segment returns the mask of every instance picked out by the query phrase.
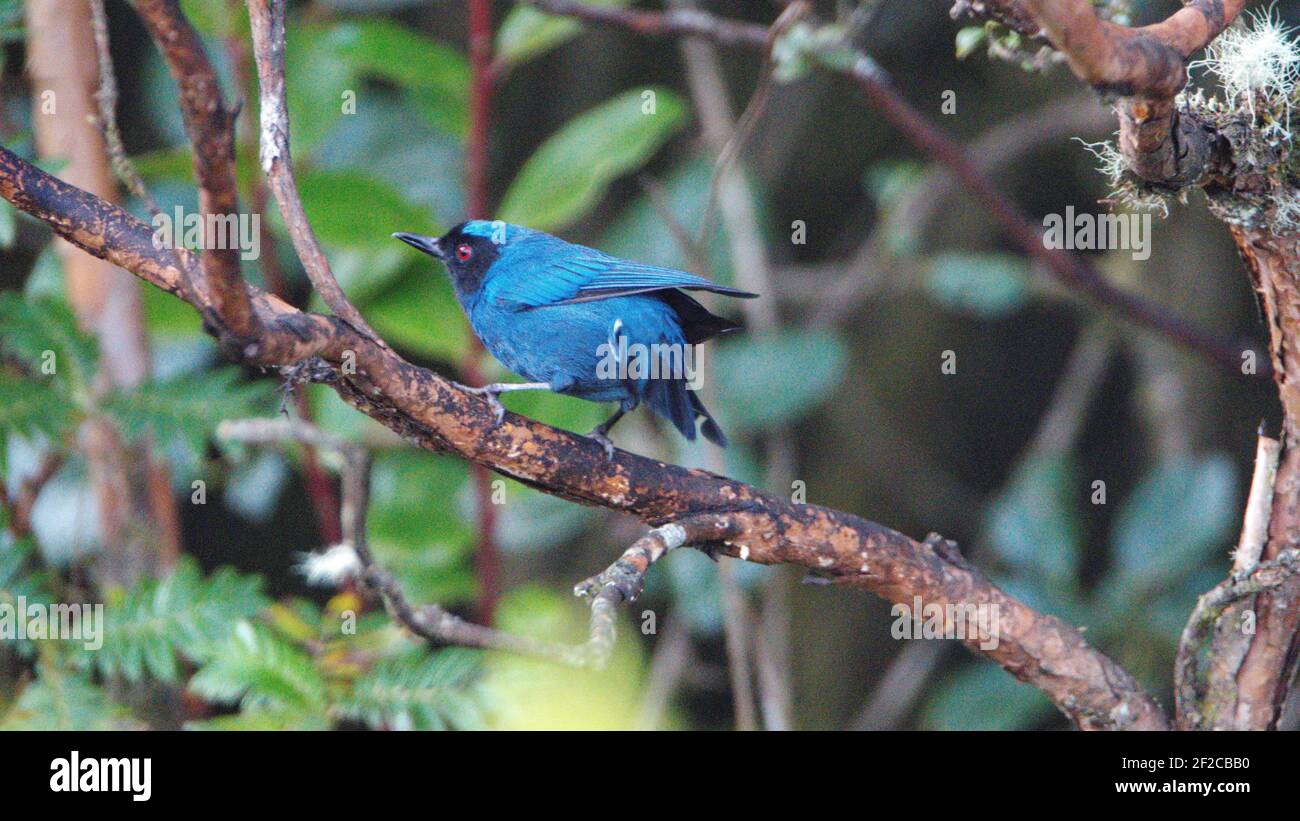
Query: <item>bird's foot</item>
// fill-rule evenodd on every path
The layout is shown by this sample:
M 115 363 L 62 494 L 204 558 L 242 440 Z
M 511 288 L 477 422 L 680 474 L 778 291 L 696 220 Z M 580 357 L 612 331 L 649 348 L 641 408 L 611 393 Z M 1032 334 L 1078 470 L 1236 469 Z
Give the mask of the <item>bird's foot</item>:
M 503 421 L 506 409 L 499 397 L 500 392 L 492 386 L 478 387 L 472 387 L 453 382 L 456 387 L 464 392 L 482 397 L 487 400 L 492 409 L 494 416 L 493 428 L 500 426 Z
M 607 460 L 612 460 L 614 456 L 615 446 L 603 428 L 597 427 L 587 434 L 586 437 L 600 444 L 603 448 L 605 452 Z

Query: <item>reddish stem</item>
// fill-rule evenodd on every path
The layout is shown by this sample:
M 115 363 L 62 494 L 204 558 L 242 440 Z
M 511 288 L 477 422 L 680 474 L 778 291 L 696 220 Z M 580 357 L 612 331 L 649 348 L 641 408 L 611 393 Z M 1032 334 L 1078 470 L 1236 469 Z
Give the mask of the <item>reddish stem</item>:
M 488 201 L 489 128 L 495 76 L 492 66 L 492 25 L 490 0 L 468 0 L 469 28 L 469 56 L 471 75 L 469 114 L 470 118 L 466 154 L 466 208 L 470 219 L 489 218 Z M 475 485 L 478 540 L 475 556 L 476 571 L 480 594 L 477 617 L 482 624 L 491 626 L 500 592 L 500 554 L 495 540 L 496 511 L 492 501 L 492 479 L 488 468 L 474 464 L 472 471 Z M 467 351 L 460 364 L 461 373 L 469 384 L 482 384 L 483 378 L 477 363 L 481 348 L 479 341 L 470 332 Z

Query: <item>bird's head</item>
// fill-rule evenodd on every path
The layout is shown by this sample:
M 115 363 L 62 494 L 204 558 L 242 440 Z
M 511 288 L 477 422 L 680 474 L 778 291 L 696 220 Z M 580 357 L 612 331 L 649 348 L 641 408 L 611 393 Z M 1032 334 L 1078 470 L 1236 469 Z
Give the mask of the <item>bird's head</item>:
M 488 269 L 500 258 L 506 247 L 523 229 L 500 221 L 473 220 L 458 225 L 439 238 L 400 232 L 391 235 L 419 250 L 440 260 L 445 264 L 457 290 L 464 294 L 474 294 L 481 286 Z

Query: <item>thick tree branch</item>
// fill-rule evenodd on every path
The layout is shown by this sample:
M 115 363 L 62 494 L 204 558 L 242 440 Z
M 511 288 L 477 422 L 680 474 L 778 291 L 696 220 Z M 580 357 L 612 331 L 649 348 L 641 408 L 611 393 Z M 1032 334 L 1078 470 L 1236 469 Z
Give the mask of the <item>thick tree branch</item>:
M 1119 148 L 1133 174 L 1153 184 L 1175 189 L 1196 183 L 1208 172 L 1213 153 L 1210 135 L 1194 117 L 1180 115 L 1173 100 L 1187 81 L 1187 59 L 1219 35 L 1238 16 L 1246 0 L 1183 0 L 1184 7 L 1160 23 L 1138 28 L 1120 26 L 1100 19 L 1090 0 L 990 0 L 982 4 L 998 19 L 1031 20 L 1064 56 L 1075 74 L 1101 92 L 1121 97 L 1117 106 L 1120 122 Z
M 312 377 L 329 384 L 348 402 L 423 449 L 457 455 L 543 491 L 576 502 L 627 512 L 655 527 L 710 516 L 725 517 L 728 536 L 713 546 L 720 553 L 766 564 L 797 564 L 843 584 L 861 587 L 894 602 L 911 603 L 917 595 L 928 604 L 997 607 L 1001 637 L 996 647 L 980 648 L 980 638 L 969 633 L 965 643 L 1021 679 L 1042 689 L 1079 727 L 1090 729 L 1158 729 L 1167 726 L 1163 713 L 1127 672 L 1087 644 L 1080 633 L 1054 617 L 1039 614 L 997 588 L 957 553 L 955 545 L 934 535 L 921 542 L 850 514 L 813 505 L 794 504 L 744 483 L 618 451 L 610 460 L 598 442 L 508 413 L 498 426 L 488 401 L 462 392 L 432 372 L 410 364 L 339 319 L 299 311 L 262 292 L 249 290 L 263 328 L 259 340 L 244 350 L 252 362 L 289 366 L 318 356 L 331 366 Z M 49 176 L 6 149 L 0 148 L 0 195 L 91 254 L 110 260 L 177 296 L 184 276 L 168 254 L 153 247 L 149 227 L 120 209 Z
M 238 215 L 238 193 L 235 168 L 234 116 L 225 107 L 218 78 L 199 37 L 180 8 L 178 0 L 134 0 L 139 16 L 157 44 L 180 91 L 180 106 L 187 133 L 192 144 L 192 156 L 199 193 L 199 205 L 206 226 L 222 223 L 207 218 L 213 216 L 233 221 Z M 202 266 L 215 311 L 224 319 L 231 334 L 238 340 L 252 339 L 257 335 L 256 318 L 252 311 L 241 273 L 239 251 L 227 242 L 217 242 L 215 237 L 205 236 Z

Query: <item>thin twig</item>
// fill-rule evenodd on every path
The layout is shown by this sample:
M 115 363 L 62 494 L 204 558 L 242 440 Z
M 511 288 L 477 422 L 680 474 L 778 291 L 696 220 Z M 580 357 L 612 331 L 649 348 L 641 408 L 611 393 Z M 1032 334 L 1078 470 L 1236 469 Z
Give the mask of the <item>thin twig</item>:
M 1233 574 L 1240 575 L 1250 573 L 1258 564 L 1267 540 L 1273 502 L 1276 475 L 1282 448 L 1281 442 L 1265 435 L 1262 429 L 1258 437 L 1255 463 L 1243 521 L 1242 531 L 1234 555 Z
M 388 347 L 373 330 L 349 300 L 338 283 L 305 214 L 292 167 L 289 138 L 289 125 L 285 92 L 285 17 L 287 3 L 268 0 L 247 0 L 260 90 L 260 161 L 297 253 L 314 288 L 333 312 L 364 336 L 384 348 Z
M 152 217 L 161 215 L 158 205 L 126 153 L 116 119 L 116 109 L 118 101 L 118 89 L 110 49 L 107 17 L 102 0 L 89 0 L 92 17 L 92 26 L 96 47 L 99 76 L 99 87 L 95 95 L 99 111 L 98 119 L 114 171 L 121 181 L 136 198 L 143 202 Z

